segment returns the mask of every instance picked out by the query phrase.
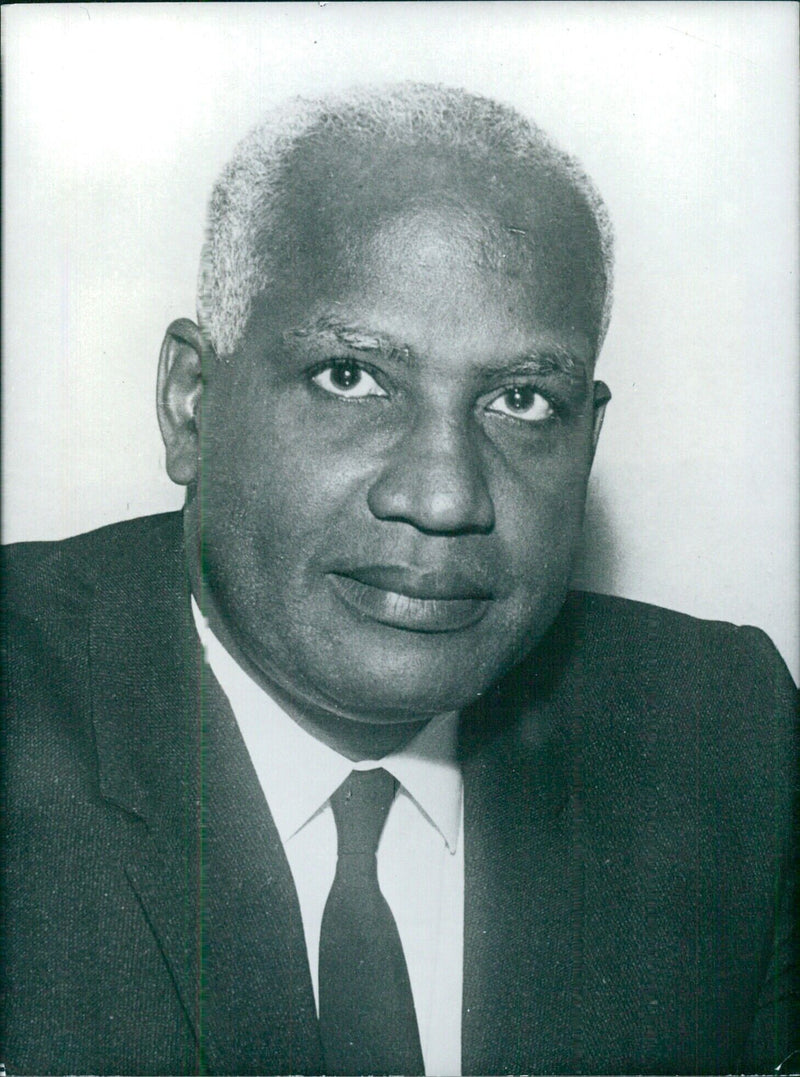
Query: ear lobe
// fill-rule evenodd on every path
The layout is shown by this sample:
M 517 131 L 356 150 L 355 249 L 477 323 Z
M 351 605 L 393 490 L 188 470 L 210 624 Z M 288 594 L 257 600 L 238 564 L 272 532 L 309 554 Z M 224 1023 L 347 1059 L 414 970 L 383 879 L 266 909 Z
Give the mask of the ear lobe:
M 203 358 L 208 347 L 198 327 L 188 319 L 179 319 L 171 324 L 167 330 L 160 354 L 157 388 L 157 408 L 159 424 L 166 451 L 166 465 L 169 476 L 177 485 L 188 485 L 197 481 L 199 465 L 199 408 L 203 383 Z
M 592 442 L 592 458 L 593 460 L 597 446 L 604 419 L 605 411 L 606 407 L 612 396 L 611 391 L 605 383 L 601 381 L 595 381 L 593 390 L 594 394 L 593 406 L 594 412 L 593 419 Z

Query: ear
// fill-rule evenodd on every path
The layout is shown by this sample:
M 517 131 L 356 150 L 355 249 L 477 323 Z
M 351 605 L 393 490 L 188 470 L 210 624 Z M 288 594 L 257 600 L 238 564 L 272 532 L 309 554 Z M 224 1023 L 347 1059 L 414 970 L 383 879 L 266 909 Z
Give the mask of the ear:
M 612 396 L 611 392 L 607 385 L 602 381 L 595 381 L 593 390 L 594 394 L 593 406 L 594 412 L 593 419 L 592 442 L 592 460 L 594 457 L 598 442 L 604 419 L 605 411 L 606 407 Z
M 166 451 L 166 465 L 169 476 L 177 485 L 188 485 L 197 481 L 199 464 L 199 408 L 203 383 L 203 362 L 210 348 L 198 327 L 188 319 L 178 319 L 168 327 L 160 353 L 157 388 L 157 408 L 159 424 Z

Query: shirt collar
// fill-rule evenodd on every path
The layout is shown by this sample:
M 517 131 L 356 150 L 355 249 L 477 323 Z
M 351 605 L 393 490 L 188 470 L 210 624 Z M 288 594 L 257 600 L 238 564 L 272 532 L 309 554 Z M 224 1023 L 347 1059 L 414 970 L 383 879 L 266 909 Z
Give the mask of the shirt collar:
M 247 674 L 214 635 L 192 597 L 192 612 L 207 662 L 228 699 L 246 745 L 283 844 L 287 842 L 325 807 L 330 797 L 352 770 L 369 770 L 380 766 L 391 772 L 422 813 L 439 832 L 452 854 L 456 850 L 460 825 L 462 793 L 462 779 L 456 756 L 457 713 L 444 714 L 432 719 L 404 749 L 377 760 L 352 761 L 313 736 L 289 716 L 266 691 Z

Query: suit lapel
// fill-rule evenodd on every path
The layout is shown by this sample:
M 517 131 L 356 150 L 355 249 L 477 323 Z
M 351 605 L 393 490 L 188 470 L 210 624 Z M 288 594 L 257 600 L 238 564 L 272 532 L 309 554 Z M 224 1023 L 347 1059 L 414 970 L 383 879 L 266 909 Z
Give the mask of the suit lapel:
M 212 1072 L 319 1072 L 321 1060 L 313 996 L 298 903 L 288 863 L 227 700 L 204 665 L 191 617 L 179 515 L 165 517 L 146 549 L 130 550 L 101 573 L 93 604 L 89 642 L 93 713 L 101 793 L 110 801 L 140 819 L 139 840 L 130 850 L 125 869 L 163 954 L 198 1043 L 197 1067 Z
M 322 1058 L 317 1019 L 299 903 L 288 863 L 237 725 L 224 695 L 206 666 L 203 676 L 204 744 L 201 800 L 204 838 L 203 888 L 202 1009 L 209 1071 L 234 1073 L 275 1072 L 288 1073 L 321 1072 Z
M 124 867 L 163 954 L 187 1016 L 197 1036 L 200 1028 L 199 1005 L 200 960 L 196 879 L 200 868 L 198 797 L 198 730 L 196 700 L 196 661 L 187 624 L 188 592 L 182 565 L 181 518 L 176 513 L 151 534 L 152 546 L 114 551 L 115 558 L 97 572 L 89 630 L 89 664 L 100 791 L 107 801 L 134 815 L 140 822 L 138 843 L 124 849 Z

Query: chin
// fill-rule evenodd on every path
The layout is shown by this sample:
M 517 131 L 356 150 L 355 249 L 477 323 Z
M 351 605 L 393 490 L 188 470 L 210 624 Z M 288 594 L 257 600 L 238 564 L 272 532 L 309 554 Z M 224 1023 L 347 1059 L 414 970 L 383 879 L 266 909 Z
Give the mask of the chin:
M 334 700 L 335 710 L 342 715 L 359 721 L 380 724 L 386 724 L 411 722 L 462 709 L 474 701 L 484 691 L 484 686 L 465 690 L 463 685 L 438 685 L 434 688 L 424 684 L 394 684 L 385 682 L 380 691 L 375 691 L 374 682 L 369 690 L 359 694 L 342 695 Z
M 460 710 L 472 703 L 503 675 L 508 666 L 496 653 L 490 654 L 464 641 L 457 645 L 451 645 L 435 656 L 404 653 L 398 648 L 390 654 L 358 666 L 352 665 L 347 673 L 325 683 L 315 681 L 324 691 L 323 705 L 344 716 L 363 721 L 386 723 L 417 720 L 447 712 Z M 479 662 L 476 655 L 483 655 Z

